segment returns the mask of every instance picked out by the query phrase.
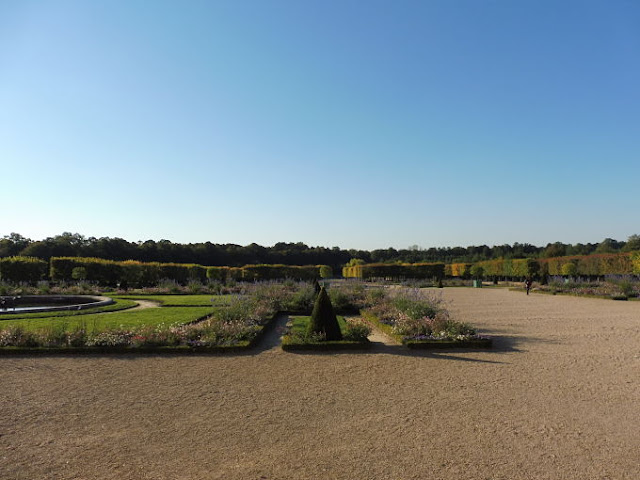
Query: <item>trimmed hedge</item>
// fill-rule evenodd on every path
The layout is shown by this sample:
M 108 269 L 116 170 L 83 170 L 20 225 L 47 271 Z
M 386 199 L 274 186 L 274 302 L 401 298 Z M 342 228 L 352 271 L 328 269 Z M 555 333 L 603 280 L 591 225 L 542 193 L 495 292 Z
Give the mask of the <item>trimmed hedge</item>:
M 618 254 L 596 254 L 585 256 L 574 256 L 558 257 L 538 260 L 542 264 L 546 263 L 549 275 L 563 275 L 563 268 L 568 269 L 565 265 L 570 264 L 575 264 L 575 274 L 583 276 L 597 276 L 623 274 L 634 274 L 634 265 L 632 253 L 620 253 Z
M 120 262 L 96 258 L 74 257 L 53 257 L 50 262 L 50 278 L 55 281 L 66 281 L 77 280 L 74 276 L 74 270 L 82 268 L 83 279 L 103 285 L 113 286 L 124 281 L 130 286 L 141 287 L 155 285 L 161 280 L 168 279 L 184 285 L 191 281 L 205 282 L 211 280 L 224 282 L 232 280 L 239 281 L 255 281 L 288 279 L 303 280 L 314 280 L 320 278 L 320 268 L 330 268 L 323 265 L 312 266 L 270 265 L 247 265 L 243 267 L 207 267 L 196 264 L 185 264 L 152 262 L 148 263 L 130 260 Z
M 74 280 L 73 275 L 73 270 L 77 268 L 85 268 L 85 280 L 97 282 L 102 285 L 116 285 L 122 277 L 122 268 L 118 262 L 96 258 L 82 257 L 52 257 L 50 261 L 50 278 L 55 281 L 69 281 Z
M 47 274 L 48 266 L 47 262 L 34 257 L 14 256 L 10 257 L 0 258 L 0 280 L 15 283 L 25 282 L 33 284 L 45 278 Z
M 632 268 L 632 273 L 635 274 L 640 274 L 640 252 L 635 252 L 630 255 L 631 256 Z
M 213 281 L 226 282 L 229 276 L 230 267 L 217 266 L 215 267 L 207 267 L 206 272 L 206 276 L 208 280 Z
M 246 265 L 241 268 L 242 272 L 242 279 L 246 281 L 278 280 L 283 279 L 306 280 L 310 281 L 320 278 L 320 268 L 325 266 L 315 266 L 311 265 L 307 266 L 297 266 L 277 264 L 260 264 L 256 265 Z
M 357 278 L 362 279 L 387 278 L 396 279 L 411 278 L 418 279 L 443 278 L 445 273 L 445 265 L 440 263 L 394 264 L 375 263 L 371 264 L 365 264 L 343 267 L 343 276 L 346 278 Z
M 597 254 L 578 256 L 569 256 L 540 259 L 518 259 L 514 260 L 502 259 L 493 260 L 477 263 L 482 266 L 486 277 L 524 278 L 538 276 L 555 275 L 559 276 L 574 275 L 590 277 L 595 277 L 607 275 L 624 275 L 636 273 L 640 273 L 640 268 L 634 272 L 633 256 L 638 254 L 624 253 L 615 254 Z
M 473 264 L 467 263 L 454 263 L 450 265 L 450 276 L 454 277 L 469 278 L 470 276 L 470 271 Z
M 97 283 L 101 285 L 114 286 L 125 281 L 131 286 L 148 286 L 157 284 L 159 280 L 170 279 L 184 285 L 190 281 L 197 281 L 204 282 L 207 278 L 207 271 L 206 267 L 194 264 L 159 263 L 155 262 L 147 263 L 130 260 L 119 262 L 97 258 L 81 257 L 52 257 L 50 261 L 50 278 L 55 281 L 68 281 L 75 280 L 73 273 L 75 269 L 82 268 L 85 280 Z
M 500 277 L 511 278 L 517 278 L 522 279 L 535 276 L 539 273 L 541 269 L 539 261 L 532 259 L 503 259 L 498 259 L 480 262 L 476 264 L 483 269 L 483 276 L 490 278 L 496 278 Z
M 313 266 L 296 266 L 277 264 L 262 264 L 258 265 L 247 265 L 243 267 L 237 267 L 215 266 L 206 268 L 206 279 L 224 282 L 231 280 L 255 281 L 288 279 L 301 280 L 314 280 L 320 277 L 320 268 L 327 267 L 323 265 Z

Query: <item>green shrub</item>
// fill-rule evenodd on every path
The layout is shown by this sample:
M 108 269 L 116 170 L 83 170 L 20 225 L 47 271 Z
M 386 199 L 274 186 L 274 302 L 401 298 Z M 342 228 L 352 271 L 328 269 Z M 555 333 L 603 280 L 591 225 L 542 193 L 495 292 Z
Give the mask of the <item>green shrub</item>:
M 308 335 L 319 334 L 323 334 L 326 341 L 333 341 L 342 340 L 342 334 L 329 297 L 324 287 L 322 287 L 315 302 L 309 324 L 308 331 Z
M 363 342 L 368 340 L 368 337 L 371 333 L 371 329 L 370 325 L 361 319 L 357 320 L 352 320 L 348 323 L 344 333 L 344 340 L 350 341 Z
M 314 284 L 301 284 L 290 297 L 282 306 L 284 310 L 291 312 L 307 312 L 311 311 L 314 305 L 317 295 Z
M 80 280 L 84 281 L 87 277 L 87 273 L 86 268 L 82 267 L 74 267 L 72 271 L 72 278 L 75 280 Z
M 577 267 L 576 263 L 571 262 L 563 265 L 562 264 L 561 271 L 562 275 L 565 276 L 573 277 L 577 275 Z
M 331 267 L 327 265 L 320 265 L 319 268 L 319 274 L 321 278 L 331 278 L 333 275 L 333 271 Z

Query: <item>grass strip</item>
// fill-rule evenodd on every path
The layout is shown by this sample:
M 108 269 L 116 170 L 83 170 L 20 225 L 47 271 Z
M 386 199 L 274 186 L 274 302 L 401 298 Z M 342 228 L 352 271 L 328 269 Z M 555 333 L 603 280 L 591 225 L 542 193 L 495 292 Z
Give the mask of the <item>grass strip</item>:
M 227 305 L 231 302 L 232 295 L 150 295 L 137 294 L 133 295 L 115 295 L 111 297 L 115 299 L 138 300 L 146 300 L 160 303 L 163 307 L 180 306 L 180 307 L 205 306 L 222 306 Z

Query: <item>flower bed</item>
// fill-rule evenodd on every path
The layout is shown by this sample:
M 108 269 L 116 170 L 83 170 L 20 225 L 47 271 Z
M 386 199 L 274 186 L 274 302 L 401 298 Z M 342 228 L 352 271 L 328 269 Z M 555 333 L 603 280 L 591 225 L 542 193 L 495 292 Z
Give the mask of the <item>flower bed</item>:
M 637 277 L 628 275 L 609 275 L 603 280 L 593 280 L 577 278 L 549 277 L 549 281 L 547 285 L 535 285 L 534 292 L 539 293 L 567 295 L 618 300 L 624 300 L 637 299 L 640 295 L 640 283 Z M 521 290 L 519 287 L 514 290 Z
M 282 342 L 282 349 L 286 351 L 321 351 L 361 349 L 367 349 L 372 346 L 367 337 L 370 333 L 370 329 L 363 321 L 354 319 L 348 321 L 343 317 L 338 315 L 338 322 L 343 333 L 343 340 L 335 341 L 326 341 L 321 334 L 308 334 L 307 329 L 310 317 L 306 316 L 294 316 L 287 325 Z
M 58 333 L 54 331 L 46 332 L 29 332 L 17 327 L 0 331 L 0 355 L 12 354 L 97 353 L 207 353 L 241 351 L 254 347 L 273 321 L 274 316 L 256 327 L 242 329 L 234 325 L 222 324 L 209 317 L 199 324 L 166 327 L 162 324 L 154 328 L 146 327 L 124 329 L 105 330 L 94 334 L 81 330 Z
M 7 327 L 0 330 L 0 351 L 5 353 L 42 352 L 46 353 L 63 352 L 146 352 L 191 350 L 196 351 L 227 351 L 250 348 L 255 345 L 265 328 L 274 319 L 275 311 L 268 305 L 253 298 L 236 297 L 223 307 L 168 307 L 123 313 L 97 315 L 81 320 L 70 321 L 66 319 L 44 318 L 28 319 L 21 322 L 7 322 Z M 169 323 L 162 322 L 165 318 Z
M 5 353 L 50 353 L 161 352 L 168 351 L 183 352 L 196 351 L 201 352 L 246 350 L 256 345 L 279 311 L 310 312 L 316 295 L 311 283 L 285 281 L 245 285 L 239 295 L 221 297 L 222 301 L 208 308 L 197 306 L 210 301 L 210 297 L 181 295 L 127 296 L 117 301 L 122 304 L 135 305 L 132 297 L 165 301 L 163 308 L 140 310 L 121 314 L 99 315 L 86 315 L 82 320 L 70 319 L 59 320 L 52 315 L 25 319 L 20 322 L 6 322 L 0 329 L 0 352 Z M 341 309 L 354 309 L 354 293 L 335 290 Z M 365 289 L 351 286 L 362 296 Z M 179 303 L 180 307 L 168 307 L 166 303 Z
M 254 347 L 278 313 L 283 311 L 310 314 L 316 295 L 313 284 L 290 282 L 272 283 L 248 285 L 242 294 L 223 297 L 224 301 L 209 307 L 198 306 L 206 297 L 154 297 L 155 300 L 180 301 L 181 306 L 66 317 L 31 315 L 26 318 L 0 322 L 0 353 L 139 352 L 210 352 L 243 350 Z M 328 292 L 337 312 L 361 311 L 366 319 L 411 348 L 434 348 L 438 346 L 480 347 L 490 345 L 490 339 L 479 336 L 470 326 L 451 320 L 442 300 L 435 292 L 414 289 L 366 288 L 360 283 L 332 286 Z M 301 326 L 306 320 L 300 316 L 291 326 L 284 337 L 282 347 L 286 350 L 326 350 L 368 348 L 369 325 L 361 321 L 341 319 L 341 329 L 345 339 L 335 342 L 329 342 L 309 334 Z M 129 299 L 119 299 L 122 307 L 135 303 Z
M 441 295 L 428 291 L 413 289 L 403 289 L 385 293 L 378 302 L 363 311 L 363 315 L 367 320 L 398 341 L 410 348 L 489 348 L 493 345 L 491 338 L 480 335 L 469 325 L 451 320 Z

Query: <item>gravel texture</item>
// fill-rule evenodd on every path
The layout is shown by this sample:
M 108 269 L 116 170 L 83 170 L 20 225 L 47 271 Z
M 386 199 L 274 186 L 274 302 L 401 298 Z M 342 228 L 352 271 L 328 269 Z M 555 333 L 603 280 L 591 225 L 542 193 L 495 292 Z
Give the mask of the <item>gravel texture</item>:
M 500 289 L 451 288 L 443 291 L 454 317 L 478 326 L 482 333 L 498 336 L 493 351 L 410 351 L 401 346 L 379 344 L 370 353 L 282 353 L 275 336 L 252 354 L 229 356 L 0 357 L 0 479 L 232 479 L 512 479 L 640 479 L 640 303 L 518 293 Z

